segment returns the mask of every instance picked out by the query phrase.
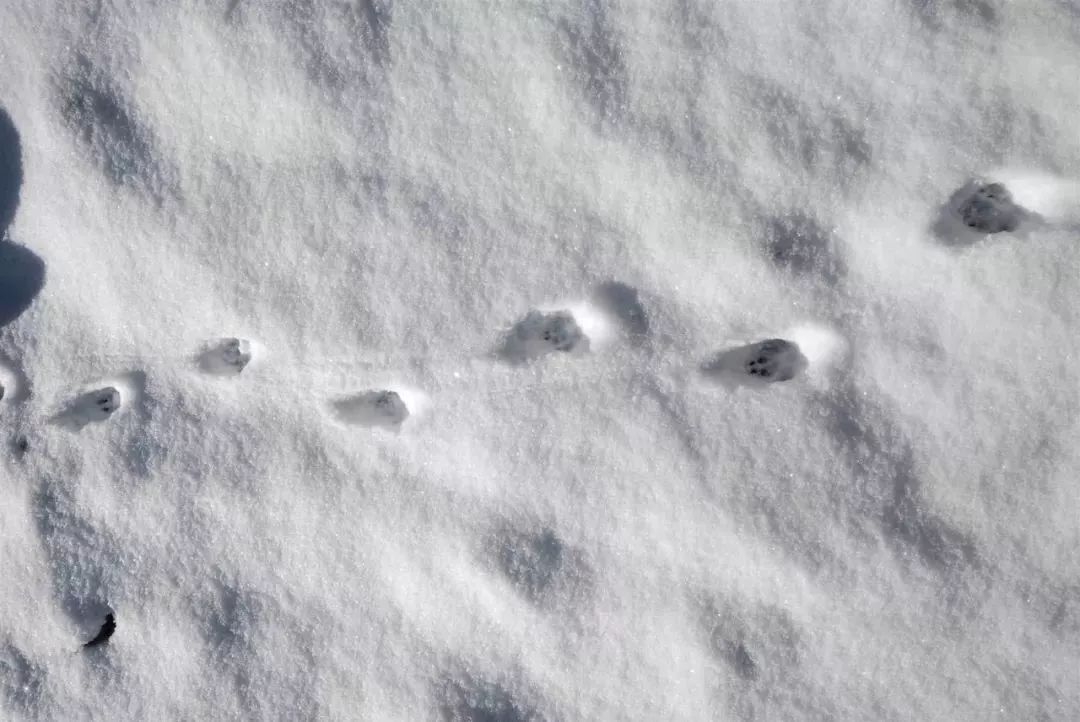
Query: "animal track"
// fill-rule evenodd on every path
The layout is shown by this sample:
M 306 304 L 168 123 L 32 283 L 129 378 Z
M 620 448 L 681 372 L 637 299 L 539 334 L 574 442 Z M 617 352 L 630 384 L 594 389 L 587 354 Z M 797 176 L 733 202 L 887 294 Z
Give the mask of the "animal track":
M 513 363 L 521 363 L 538 358 L 553 352 L 586 352 L 589 347 L 589 340 L 580 327 L 571 312 L 565 310 L 548 313 L 532 310 L 520 321 L 515 325 L 506 338 L 500 355 L 506 360 Z
M 122 405 L 122 397 L 120 391 L 114 387 L 110 386 L 83 394 L 76 399 L 57 419 L 60 423 L 76 430 L 80 429 L 88 424 L 108 420 Z
M 803 373 L 808 366 L 809 362 L 795 343 L 782 339 L 774 338 L 728 350 L 719 354 L 701 366 L 704 375 L 738 383 L 749 384 L 778 383 L 791 380 Z
M 199 366 L 206 373 L 223 376 L 231 376 L 239 374 L 246 368 L 253 358 L 253 354 L 250 341 L 237 338 L 225 338 L 205 350 L 199 358 Z
M 354 396 L 336 401 L 333 405 L 339 417 L 347 423 L 371 427 L 398 429 L 410 417 L 410 411 L 402 398 L 397 392 L 390 390 L 370 390 Z
M 1039 216 L 1017 204 L 1006 186 L 1002 183 L 972 180 L 954 192 L 946 203 L 939 209 L 938 214 L 931 227 L 931 231 L 946 245 L 957 246 L 969 246 L 989 235 L 1020 230 L 1030 222 L 1039 220 Z
M 990 183 L 977 186 L 971 194 L 958 208 L 958 213 L 965 226 L 977 231 L 990 234 L 1017 230 L 1024 212 L 1013 202 L 1012 195 L 1002 183 Z

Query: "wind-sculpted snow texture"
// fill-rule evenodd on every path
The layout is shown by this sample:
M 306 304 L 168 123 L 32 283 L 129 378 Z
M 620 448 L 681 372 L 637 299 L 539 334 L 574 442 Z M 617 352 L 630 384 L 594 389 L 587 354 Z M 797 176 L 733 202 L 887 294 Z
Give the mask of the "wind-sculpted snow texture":
M 0 537 L 0 720 L 67 720 L 1038 720 L 1080 720 L 1080 149 L 1080 11 L 1063 0 L 539 2 L 5 0 L 0 9 Z

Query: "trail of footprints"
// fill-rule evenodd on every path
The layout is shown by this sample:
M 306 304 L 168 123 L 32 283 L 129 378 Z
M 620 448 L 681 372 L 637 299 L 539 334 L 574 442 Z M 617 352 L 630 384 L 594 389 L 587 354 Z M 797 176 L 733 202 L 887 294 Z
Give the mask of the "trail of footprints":
M 702 376 L 732 386 L 762 387 L 797 379 L 810 364 L 794 340 L 769 338 L 721 350 L 699 366 Z M 563 545 L 549 529 L 535 537 L 512 534 L 504 539 L 496 555 L 504 576 L 531 602 L 542 606 L 553 584 L 577 579 L 587 567 L 568 570 Z M 525 314 L 505 335 L 494 356 L 512 366 L 526 365 L 550 355 L 579 356 L 590 352 L 591 340 L 572 311 L 565 309 L 549 311 L 534 309 Z M 960 224 L 973 233 L 989 234 L 1015 231 L 1024 220 L 1034 216 L 1016 204 L 1004 184 L 972 182 L 957 192 L 947 205 L 947 221 Z M 399 431 L 412 414 L 401 394 L 392 389 L 374 387 L 334 401 L 329 405 L 343 424 Z M 627 341 L 638 342 L 649 333 L 648 318 L 634 288 L 615 281 L 601 285 L 592 299 L 595 306 L 622 327 Z M 124 395 L 113 385 L 86 392 L 72 400 L 56 420 L 76 431 L 89 424 L 107 421 L 125 405 Z M 256 355 L 252 341 L 233 337 L 209 343 L 197 358 L 198 368 L 207 375 L 232 377 L 242 374 Z M 503 719 L 532 719 L 534 711 L 521 709 L 518 702 L 499 687 L 474 704 L 461 701 L 473 697 L 454 686 L 446 705 L 464 716 L 495 711 Z M 725 642 L 724 650 L 741 676 L 756 679 L 758 670 L 742 643 Z M 104 618 L 99 632 L 82 646 L 87 650 L 107 643 L 117 627 L 112 610 Z M 5 378 L 12 382 L 10 370 L 0 365 L 0 404 L 13 403 L 4 384 Z M 24 453 L 29 449 L 25 437 L 18 438 L 17 448 Z
M 699 366 L 702 376 L 733 386 L 756 387 L 796 379 L 810 364 L 796 343 L 784 338 L 771 338 L 722 350 Z M 572 311 L 565 309 L 550 311 L 531 310 L 511 327 L 494 355 L 510 365 L 525 365 L 552 354 L 574 356 L 589 353 L 591 341 Z M 1025 222 L 1037 216 L 1014 202 L 1011 192 L 1000 182 L 973 180 L 958 190 L 946 205 L 937 229 L 941 235 L 943 224 L 952 226 L 949 231 L 954 242 L 957 223 L 970 233 L 987 235 L 1017 230 Z M 401 395 L 393 389 L 368 389 L 330 403 L 336 417 L 346 424 L 375 428 L 398 429 L 413 415 Z M 592 302 L 624 328 L 631 342 L 648 333 L 648 321 L 634 288 L 615 281 L 600 285 Z M 206 374 L 226 377 L 240 375 L 253 360 L 253 342 L 239 338 L 224 338 L 207 346 L 198 358 L 198 367 Z M 87 392 L 72 401 L 58 419 L 76 430 L 88 424 L 108 420 L 125 402 L 119 389 L 109 386 Z M 0 404 L 5 400 L 4 374 L 0 373 Z
M 794 342 L 785 339 L 773 338 L 722 351 L 701 365 L 703 376 L 718 378 L 737 385 L 755 386 L 793 380 L 807 368 L 808 362 Z M 528 364 L 549 355 L 582 355 L 590 350 L 590 340 L 570 310 L 547 311 L 531 310 L 507 333 L 495 356 L 511 365 Z M 346 424 L 373 428 L 400 429 L 412 414 L 401 394 L 393 389 L 375 387 L 332 401 L 330 405 L 336 417 Z M 60 424 L 76 431 L 88 425 L 108 420 L 125 405 L 124 393 L 115 386 L 105 386 L 83 393 L 72 400 L 55 419 Z M 228 338 L 211 344 L 198 356 L 198 366 L 205 374 L 227 377 L 240 375 L 253 360 L 253 344 L 246 339 Z M 0 381 L 0 403 L 6 390 Z M 636 325 L 643 314 L 634 315 Z
M 810 365 L 795 342 L 781 338 L 771 338 L 721 351 L 700 365 L 702 375 L 732 385 L 757 386 L 793 380 Z M 524 365 L 551 354 L 582 355 L 590 350 L 590 339 L 571 310 L 544 311 L 533 309 L 510 328 L 496 354 L 499 359 L 511 365 Z M 973 180 L 957 191 L 947 205 L 937 231 L 943 234 L 942 224 L 951 225 L 951 241 L 957 241 L 955 225 L 959 224 L 971 234 L 988 235 L 1014 231 L 1035 215 L 1017 204 L 1004 183 Z M 368 389 L 353 396 L 333 401 L 332 407 L 340 421 L 359 426 L 398 429 L 410 418 L 410 411 L 399 393 L 390 389 Z M 594 302 L 626 328 L 632 340 L 648 333 L 648 323 L 635 289 L 622 283 L 610 282 L 600 286 Z M 225 338 L 206 347 L 198 359 L 199 368 L 208 375 L 235 376 L 243 372 L 253 358 L 252 342 L 239 338 Z M 108 419 L 123 405 L 122 392 L 110 386 L 88 392 L 74 400 L 61 417 L 64 422 L 75 428 Z M 0 404 L 5 401 L 4 374 L 0 374 Z

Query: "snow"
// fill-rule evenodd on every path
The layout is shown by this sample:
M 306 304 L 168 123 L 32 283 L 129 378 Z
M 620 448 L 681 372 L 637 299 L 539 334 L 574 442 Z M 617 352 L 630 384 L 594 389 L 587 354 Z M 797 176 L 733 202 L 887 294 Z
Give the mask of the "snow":
M 0 9 L 0 255 L 0 716 L 4 719 L 731 720 L 1068 720 L 1080 717 L 1080 278 L 1080 13 L 1067 1 L 674 2 L 424 3 L 223 0 L 147 3 L 10 0 Z M 785 382 L 716 384 L 709 360 L 772 339 L 790 342 L 807 368 Z M 999 182 L 1019 209 L 1016 229 L 984 234 L 957 225 L 958 193 Z M 84 649 L 111 612 L 117 626 L 109 642 Z M 110 413 L 79 404 L 108 388 Z M 527 342 L 508 355 L 505 342 L 524 329 Z M 557 318 L 558 349 L 542 333 Z

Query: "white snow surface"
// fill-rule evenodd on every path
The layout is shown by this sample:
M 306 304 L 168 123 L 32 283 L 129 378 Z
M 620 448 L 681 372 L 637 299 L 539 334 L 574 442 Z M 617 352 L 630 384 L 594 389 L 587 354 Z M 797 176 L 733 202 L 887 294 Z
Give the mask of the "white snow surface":
M 410 3 L 385 0 L 3 0 L 0 20 L 0 384 L 0 719 L 21 720 L 1076 720 L 1080 718 L 1080 13 L 1069 0 L 600 1 Z M 717 352 L 774 337 L 798 342 L 810 368 L 787 383 L 722 386 L 700 370 Z M 941 216 L 956 191 L 976 179 L 1004 183 L 1031 218 L 1018 231 L 953 238 Z M 507 363 L 499 344 L 530 311 L 569 311 L 589 339 L 588 350 Z M 333 402 L 372 390 L 395 390 L 410 412 L 400 427 L 347 423 Z M 205 373 L 199 355 L 223 337 L 249 341 L 253 360 L 236 375 Z M 62 422 L 79 395 L 111 386 L 121 394 L 120 410 L 80 426 Z M 118 626 L 109 643 L 83 650 L 111 610 Z

